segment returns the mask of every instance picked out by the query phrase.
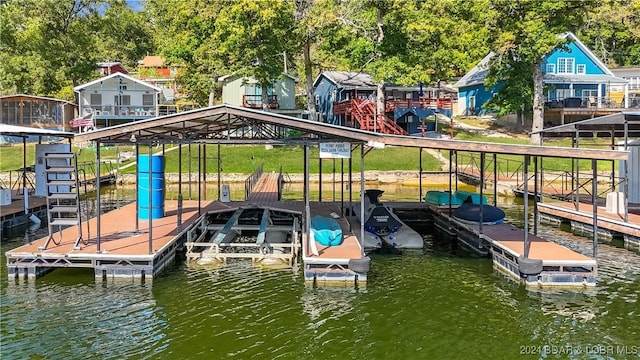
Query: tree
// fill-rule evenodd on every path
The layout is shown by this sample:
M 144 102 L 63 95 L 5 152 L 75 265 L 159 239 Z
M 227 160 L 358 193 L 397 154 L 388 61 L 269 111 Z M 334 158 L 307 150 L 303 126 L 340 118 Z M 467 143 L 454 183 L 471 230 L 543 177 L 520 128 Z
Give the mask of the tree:
M 99 6 L 103 3 L 102 1 L 78 0 L 70 2 L 61 2 L 53 0 L 28 0 L 24 1 L 9 1 L 3 6 L 2 23 L 9 20 L 3 33 L 14 31 L 6 48 L 3 41 L 0 61 L 2 65 L 2 88 L 12 89 L 20 93 L 28 93 L 53 96 L 64 87 L 76 85 L 82 80 L 86 80 L 95 69 L 95 46 L 91 35 L 94 28 Z M 25 14 L 14 20 L 8 19 L 21 11 Z
M 297 24 L 296 30 L 297 38 L 301 44 L 296 47 L 302 47 L 303 51 L 302 55 L 303 61 L 302 68 L 304 69 L 305 87 L 307 98 L 306 108 L 309 114 L 309 119 L 317 120 L 315 108 L 315 100 L 313 96 L 314 60 L 312 58 L 312 51 L 318 48 L 319 40 L 333 33 L 339 26 L 335 15 L 336 9 L 334 1 L 330 0 L 301 0 L 296 2 L 296 8 L 294 14 L 295 20 Z
M 226 3 L 222 1 L 188 0 L 148 0 L 145 10 L 155 27 L 155 43 L 160 52 L 166 59 L 168 63 L 178 65 L 180 69 L 176 77 L 176 82 L 180 85 L 182 92 L 187 94 L 190 100 L 199 105 L 213 105 L 215 101 L 215 95 L 218 88 L 217 78 L 222 68 L 220 64 L 216 65 L 209 54 L 216 45 L 210 41 L 214 31 L 216 18 Z
M 589 13 L 584 27 L 576 33 L 594 52 L 602 61 L 610 67 L 635 65 L 640 64 L 640 0 L 610 0 L 603 1 L 601 6 L 595 7 Z
M 103 55 L 113 54 L 135 64 L 136 58 L 149 49 L 149 32 L 139 30 L 143 21 L 131 11 L 123 0 L 80 0 L 68 1 L 46 0 L 8 0 L 1 3 L 0 37 L 0 90 L 4 92 L 25 93 L 38 95 L 59 97 L 73 101 L 74 97 L 72 88 L 95 77 L 97 68 L 96 61 L 104 60 Z
M 145 12 L 134 12 L 127 4 L 125 0 L 110 0 L 109 5 L 100 17 L 100 22 L 96 32 L 96 49 L 97 53 L 96 57 L 102 61 L 121 61 L 123 65 L 129 69 L 136 69 L 138 66 L 138 61 L 148 54 L 155 52 L 155 48 L 153 36 L 153 30 Z
M 508 0 L 492 0 L 489 11 L 496 12 L 495 21 L 490 25 L 494 35 L 490 39 L 493 50 L 499 55 L 493 58 L 490 71 L 496 72 L 509 73 L 514 76 L 504 79 L 504 85 L 500 91 L 505 91 L 513 86 L 517 89 L 523 86 L 522 80 L 514 71 L 518 69 L 532 75 L 532 124 L 531 143 L 538 144 L 541 136 L 536 132 L 542 130 L 544 121 L 543 114 L 543 72 L 542 65 L 544 57 L 557 47 L 563 45 L 566 40 L 558 36 L 567 31 L 576 31 L 584 22 L 590 9 L 597 5 L 597 1 L 583 2 L 548 0 L 521 0 L 516 2 Z M 515 99 L 514 104 L 522 103 L 520 99 Z M 511 72 L 503 69 L 512 68 Z M 512 95 L 518 91 L 511 91 Z
M 222 8 L 215 21 L 215 28 L 211 38 L 211 50 L 210 55 L 219 68 L 223 68 L 242 77 L 254 77 L 262 89 L 262 105 L 267 106 L 267 90 L 274 80 L 282 77 L 284 70 L 283 56 L 287 53 L 297 52 L 295 39 L 291 35 L 295 28 L 293 4 L 288 1 L 279 1 L 258 2 L 250 0 L 235 0 Z

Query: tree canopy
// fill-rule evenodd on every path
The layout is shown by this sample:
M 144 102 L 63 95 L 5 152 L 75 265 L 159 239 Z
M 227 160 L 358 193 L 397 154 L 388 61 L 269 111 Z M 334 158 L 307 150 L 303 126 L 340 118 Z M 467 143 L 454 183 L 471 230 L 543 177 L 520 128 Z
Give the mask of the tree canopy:
M 369 72 L 377 83 L 391 82 L 401 85 L 431 84 L 436 86 L 442 81 L 451 82 L 468 71 L 492 50 L 497 54 L 492 62 L 489 83 L 501 81 L 501 90 L 490 105 L 504 112 L 513 112 L 533 116 L 535 129 L 541 109 L 541 62 L 544 55 L 564 41 L 557 35 L 571 30 L 609 66 L 640 65 L 640 0 L 603 0 L 581 1 L 544 0 L 369 0 L 285 0 L 263 1 L 241 0 L 145 0 L 135 12 L 124 0 L 0 0 L 0 92 L 54 96 L 73 100 L 72 87 L 96 77 L 96 61 L 118 61 L 132 69 L 146 55 L 163 55 L 169 63 L 180 65 L 177 81 L 190 100 L 200 105 L 212 104 L 218 101 L 219 90 L 218 77 L 233 73 L 255 77 L 265 88 L 285 71 L 304 80 L 300 87 L 309 93 L 311 82 L 321 72 L 327 70 L 343 70 Z

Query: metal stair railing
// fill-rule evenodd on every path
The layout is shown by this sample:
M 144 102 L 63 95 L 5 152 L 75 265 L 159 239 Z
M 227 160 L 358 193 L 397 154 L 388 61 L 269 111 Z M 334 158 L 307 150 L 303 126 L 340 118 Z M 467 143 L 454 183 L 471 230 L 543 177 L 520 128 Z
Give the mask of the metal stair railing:
M 73 249 L 79 249 L 80 240 L 86 245 L 87 243 L 82 235 L 82 217 L 81 212 L 78 176 L 77 159 L 75 153 L 45 153 L 44 157 L 45 161 L 45 173 L 47 193 L 46 199 L 49 237 L 43 246 L 38 249 L 45 250 L 52 241 L 55 245 L 60 245 L 62 238 L 62 231 L 63 227 L 76 225 L 78 230 L 78 235 L 74 244 Z M 54 230 L 57 226 L 59 237 L 56 241 Z
M 245 200 L 247 200 L 252 192 L 253 188 L 262 174 L 263 172 L 263 164 L 261 164 L 245 181 Z

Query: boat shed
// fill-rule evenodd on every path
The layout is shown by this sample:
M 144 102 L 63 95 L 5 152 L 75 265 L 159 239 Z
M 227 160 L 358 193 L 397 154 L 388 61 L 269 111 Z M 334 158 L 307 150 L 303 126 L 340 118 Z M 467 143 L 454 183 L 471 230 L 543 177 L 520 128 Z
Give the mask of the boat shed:
M 382 134 L 257 110 L 228 105 L 218 105 L 210 107 L 129 123 L 92 131 L 76 135 L 74 140 L 82 142 L 93 141 L 97 142 L 97 161 L 100 161 L 100 143 L 138 144 L 137 148 L 141 146 L 147 146 L 151 155 L 154 145 L 171 143 L 184 144 L 281 144 L 304 145 L 304 170 L 305 174 L 304 195 L 304 217 L 303 232 L 308 239 L 310 234 L 309 161 L 309 146 L 327 142 L 341 142 L 350 144 L 352 154 L 360 147 L 360 164 L 361 178 L 364 178 L 364 157 L 372 149 L 394 146 L 448 150 L 450 159 L 458 151 L 480 153 L 482 165 L 486 154 L 506 154 L 523 156 L 525 163 L 529 164 L 532 159 L 535 165 L 538 158 L 551 157 L 590 160 L 596 173 L 598 160 L 627 160 L 629 155 L 627 151 L 538 146 L 438 139 L 408 136 Z M 530 245 L 528 229 L 529 223 L 525 220 L 524 239 L 524 259 L 527 259 Z M 525 195 L 524 213 L 527 220 L 528 179 L 528 167 L 524 167 Z M 364 222 L 360 219 L 360 239 L 364 239 Z M 594 234 L 594 258 L 597 252 L 597 230 Z M 351 156 L 349 160 L 349 183 L 351 179 Z M 364 193 L 364 182 L 360 181 L 360 193 Z M 594 207 L 594 227 L 597 227 L 597 218 Z M 481 166 L 481 179 L 484 179 L 484 166 Z M 360 202 L 362 215 L 364 212 L 364 202 Z M 100 233 L 99 224 L 100 215 L 98 215 L 98 233 Z M 536 223 L 534 223 L 534 235 L 536 231 Z M 533 195 L 537 198 L 537 189 Z
M 382 134 L 252 109 L 223 104 L 144 120 L 133 123 L 123 124 L 75 135 L 76 142 L 97 141 L 104 143 L 139 144 L 187 143 L 230 144 L 267 144 L 271 143 L 292 144 L 310 144 L 329 141 L 349 141 L 356 144 L 363 144 L 371 148 L 386 146 L 396 146 L 503 154 L 603 160 L 625 160 L 627 156 L 626 152 L 589 149 L 573 149 L 569 151 L 564 147 L 553 147 L 530 145 L 504 144 L 418 137 Z

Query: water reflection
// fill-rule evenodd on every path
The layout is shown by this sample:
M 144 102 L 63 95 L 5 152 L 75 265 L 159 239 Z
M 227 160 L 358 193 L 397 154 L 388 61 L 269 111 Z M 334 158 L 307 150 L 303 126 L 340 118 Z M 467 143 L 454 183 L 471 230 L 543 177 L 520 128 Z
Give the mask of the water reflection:
M 165 270 L 152 284 L 96 281 L 92 271 L 73 269 L 57 270 L 35 281 L 11 281 L 7 279 L 4 252 L 46 232 L 45 227 L 33 232 L 3 232 L 1 272 L 0 330 L 2 358 L 203 358 L 405 358 L 418 359 L 449 358 L 466 359 L 519 357 L 521 346 L 572 346 L 580 350 L 565 357 L 584 358 L 586 346 L 636 345 L 640 336 L 638 302 L 640 295 L 640 255 L 607 245 L 600 245 L 598 287 L 592 291 L 570 291 L 560 290 L 530 291 L 494 270 L 490 259 L 459 257 L 446 239 L 425 234 L 426 247 L 423 254 L 374 254 L 366 292 L 349 288 L 306 288 L 299 264 L 292 270 L 271 270 L 254 267 L 247 261 L 232 261 L 222 267 L 191 267 L 179 262 Z M 552 227 L 539 226 L 540 235 L 581 253 L 591 255 L 592 239 L 579 237 Z M 135 188 L 105 187 L 101 196 L 102 202 L 114 208 L 135 199 Z M 505 209 L 510 222 L 522 223 L 522 201 L 500 196 L 498 202 Z M 375 186 L 384 190 L 387 201 L 417 195 L 417 187 Z M 95 198 L 86 205 L 89 212 L 95 212 Z M 554 357 L 551 352 L 536 357 Z M 209 197 L 217 193 L 212 186 Z
M 156 308 L 156 304 L 151 292 L 151 286 L 137 283 L 95 283 L 92 271 L 84 271 L 61 269 L 35 281 L 8 282 L 2 291 L 2 358 L 27 358 L 41 356 L 59 358 L 87 358 L 120 359 L 136 354 L 148 353 L 150 349 L 157 349 L 161 340 L 165 337 L 166 323 L 163 319 L 162 311 Z

